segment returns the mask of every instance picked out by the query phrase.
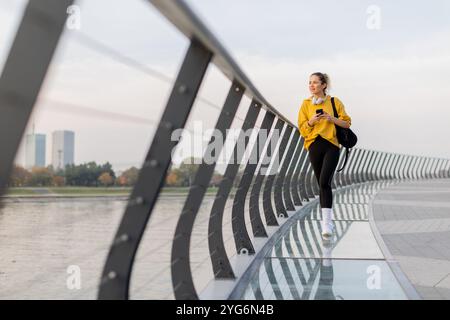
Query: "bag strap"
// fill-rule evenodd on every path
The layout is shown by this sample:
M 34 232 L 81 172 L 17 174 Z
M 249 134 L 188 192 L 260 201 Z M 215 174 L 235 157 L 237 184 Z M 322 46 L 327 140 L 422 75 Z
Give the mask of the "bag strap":
M 350 151 L 350 149 L 349 148 L 345 148 L 346 150 L 345 158 L 344 163 L 341 168 L 336 171 L 339 172 L 343 170 L 347 162 Z
M 337 119 L 339 116 L 337 112 L 337 109 L 336 109 L 334 97 L 331 97 L 331 101 L 333 109 L 334 115 Z
M 339 172 L 343 170 L 348 160 L 349 155 L 350 151 L 350 149 L 345 147 L 346 151 L 344 163 L 341 168 L 336 171 Z M 337 109 L 336 109 L 334 97 L 331 97 L 331 101 L 333 109 L 334 115 L 337 119 L 338 117 Z M 337 130 L 337 126 L 335 124 L 335 126 Z

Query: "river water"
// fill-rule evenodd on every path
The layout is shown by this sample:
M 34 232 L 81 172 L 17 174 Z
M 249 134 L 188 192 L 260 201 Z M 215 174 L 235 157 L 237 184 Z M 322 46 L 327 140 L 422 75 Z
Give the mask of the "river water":
M 0 211 L 0 299 L 96 299 L 98 286 L 105 259 L 127 203 L 125 199 L 99 197 L 97 198 L 74 198 L 4 199 Z M 138 251 L 131 279 L 130 299 L 173 299 L 169 265 L 173 235 L 178 218 L 185 200 L 185 196 L 163 195 L 159 199 L 155 207 Z M 213 277 L 207 245 L 207 231 L 209 214 L 214 197 L 206 196 L 196 220 L 191 240 L 191 267 L 197 291 L 201 291 Z M 235 252 L 230 220 L 232 199 L 228 201 L 225 214 L 223 232 L 228 256 L 232 256 Z

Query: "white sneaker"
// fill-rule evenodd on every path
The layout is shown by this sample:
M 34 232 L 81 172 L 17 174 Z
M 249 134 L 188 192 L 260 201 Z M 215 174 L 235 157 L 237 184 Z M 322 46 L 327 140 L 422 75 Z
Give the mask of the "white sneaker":
M 332 237 L 333 235 L 334 230 L 334 226 L 332 222 L 327 222 L 323 221 L 322 224 L 322 236 L 325 237 Z
M 325 237 L 332 237 L 334 229 L 334 226 L 332 220 L 332 214 L 333 216 L 332 208 L 322 208 L 322 236 Z

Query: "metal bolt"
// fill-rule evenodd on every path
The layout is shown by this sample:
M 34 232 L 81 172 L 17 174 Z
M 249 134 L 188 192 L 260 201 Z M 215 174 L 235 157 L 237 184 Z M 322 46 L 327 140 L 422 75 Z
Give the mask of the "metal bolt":
M 115 279 L 117 277 L 117 273 L 114 271 L 110 271 L 107 276 L 109 280 L 110 279 Z
M 128 234 L 122 234 L 121 236 L 117 238 L 116 243 L 119 244 L 117 243 L 122 243 L 128 241 L 129 239 L 129 238 Z
M 238 88 L 237 86 L 235 89 L 236 92 L 239 92 L 240 90 L 239 86 Z
M 249 252 L 247 248 L 243 248 L 240 250 L 240 254 L 245 254 L 246 256 Z
M 150 167 L 154 168 L 158 166 L 158 161 L 154 159 L 150 160 L 149 163 Z
M 187 89 L 188 88 L 184 85 L 180 85 L 178 89 L 179 93 L 183 94 L 186 93 Z
M 133 199 L 130 199 L 129 204 L 129 206 L 138 205 L 140 205 L 144 203 L 144 199 L 141 197 L 137 197 Z
M 173 127 L 172 123 L 168 122 L 165 122 L 164 124 L 164 128 L 166 128 L 168 130 L 172 129 Z

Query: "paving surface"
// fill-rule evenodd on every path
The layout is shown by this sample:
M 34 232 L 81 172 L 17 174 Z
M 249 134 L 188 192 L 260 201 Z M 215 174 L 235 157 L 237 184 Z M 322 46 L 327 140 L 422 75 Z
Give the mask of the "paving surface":
M 450 299 L 450 179 L 441 179 L 437 180 L 409 181 L 387 187 L 376 194 L 373 203 L 373 212 L 377 227 L 393 258 L 399 262 L 401 268 L 419 293 L 425 299 Z

